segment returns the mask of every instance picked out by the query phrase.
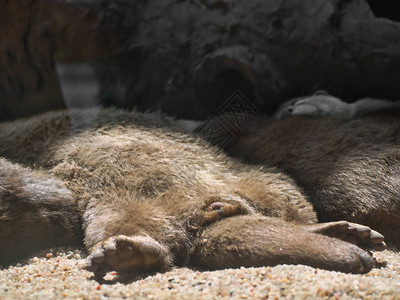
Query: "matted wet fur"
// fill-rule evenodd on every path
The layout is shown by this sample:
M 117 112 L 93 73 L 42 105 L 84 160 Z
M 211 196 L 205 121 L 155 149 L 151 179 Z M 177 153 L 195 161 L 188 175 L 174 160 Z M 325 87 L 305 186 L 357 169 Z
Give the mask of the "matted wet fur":
M 94 109 L 48 113 L 33 118 L 0 124 L 0 169 L 0 263 L 5 264 L 27 254 L 34 248 L 75 243 L 82 239 L 90 254 L 87 261 L 87 269 L 101 277 L 108 271 L 133 272 L 164 271 L 175 265 L 187 265 L 210 269 L 245 266 L 275 265 L 281 263 L 307 264 L 311 266 L 347 272 L 364 273 L 374 266 L 374 260 L 363 248 L 381 250 L 385 248 L 383 236 L 368 227 L 344 221 L 316 225 L 317 218 L 312 206 L 289 177 L 273 168 L 245 165 L 228 157 L 206 143 L 175 128 L 174 121 L 155 114 L 143 114 L 112 109 Z

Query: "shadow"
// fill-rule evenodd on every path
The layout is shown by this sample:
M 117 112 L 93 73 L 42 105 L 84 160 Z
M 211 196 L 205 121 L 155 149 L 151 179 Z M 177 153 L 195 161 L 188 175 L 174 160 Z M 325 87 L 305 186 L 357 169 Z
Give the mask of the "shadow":
M 390 20 L 399 22 L 400 20 L 400 8 L 397 3 L 393 1 L 383 0 L 368 0 L 367 2 L 369 5 L 374 15 L 379 18 L 385 18 Z

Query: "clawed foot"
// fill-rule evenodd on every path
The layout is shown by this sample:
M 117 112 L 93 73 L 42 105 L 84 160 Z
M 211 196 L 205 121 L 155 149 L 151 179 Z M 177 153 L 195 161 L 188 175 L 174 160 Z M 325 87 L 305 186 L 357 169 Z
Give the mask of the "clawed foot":
M 381 251 L 386 249 L 386 245 L 384 241 L 384 236 L 378 232 L 371 229 L 370 227 L 358 224 L 345 221 L 339 221 L 335 222 L 323 223 L 304 225 L 304 228 L 309 231 L 322 234 L 340 239 L 357 245 L 362 248 L 374 250 Z
M 118 235 L 109 238 L 99 243 L 92 248 L 91 253 L 88 257 L 85 266 L 85 270 L 92 271 L 98 276 L 104 276 L 106 272 L 111 271 L 134 272 L 146 272 L 155 270 L 160 271 L 166 270 L 171 265 L 168 249 L 149 236 L 136 236 L 130 237 L 122 235 Z

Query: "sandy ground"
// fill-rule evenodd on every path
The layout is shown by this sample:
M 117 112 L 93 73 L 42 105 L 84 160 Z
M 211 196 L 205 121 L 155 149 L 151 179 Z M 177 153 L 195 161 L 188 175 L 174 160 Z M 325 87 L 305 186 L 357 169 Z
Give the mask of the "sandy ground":
M 275 267 L 249 268 L 231 269 L 209 272 L 201 272 L 184 268 L 178 268 L 166 273 L 153 275 L 127 283 L 116 282 L 116 273 L 108 273 L 106 277 L 109 282 L 101 284 L 94 279 L 92 273 L 81 269 L 84 263 L 84 252 L 78 249 L 56 250 L 43 251 L 38 257 L 31 258 L 24 264 L 19 264 L 0 270 L 0 299 L 140 299 L 144 298 L 153 299 L 281 299 L 400 299 L 400 253 L 388 250 L 373 254 L 381 264 L 386 264 L 385 267 L 375 268 L 367 274 L 357 275 L 326 271 L 305 266 L 280 265 Z

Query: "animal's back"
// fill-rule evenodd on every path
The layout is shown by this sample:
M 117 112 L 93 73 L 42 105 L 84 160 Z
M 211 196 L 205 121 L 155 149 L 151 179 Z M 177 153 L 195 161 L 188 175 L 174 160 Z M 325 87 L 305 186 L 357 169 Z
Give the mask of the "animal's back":
M 275 165 L 293 177 L 309 197 L 317 211 L 319 221 L 328 221 L 344 219 L 367 224 L 385 233 L 388 239 L 400 241 L 400 236 L 385 219 L 391 219 L 392 224 L 400 224 L 400 204 L 399 200 L 400 192 L 400 123 L 398 117 L 388 116 L 382 116 L 352 119 L 295 117 L 282 120 L 258 119 L 251 122 L 245 127 L 231 145 L 228 151 L 235 156 L 242 157 L 245 161 L 258 164 Z
M 29 166 L 38 165 L 44 158 L 51 149 L 62 141 L 84 131 L 102 128 L 108 128 L 119 125 L 129 127 L 127 126 L 142 128 L 156 128 L 165 127 L 176 128 L 172 119 L 156 113 L 152 114 L 143 114 L 132 111 L 127 111 L 111 108 L 92 107 L 94 108 L 62 110 L 49 112 L 28 118 L 20 119 L 13 121 L 0 123 L 0 156 Z

